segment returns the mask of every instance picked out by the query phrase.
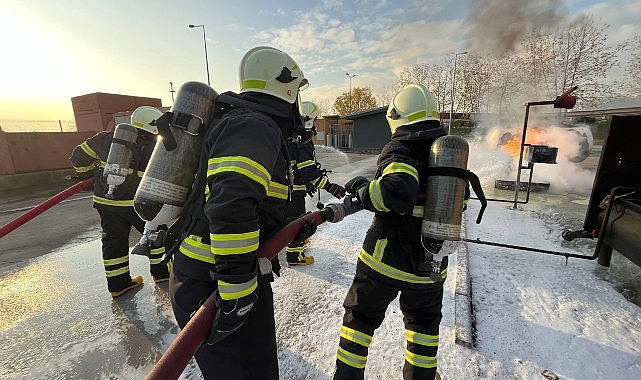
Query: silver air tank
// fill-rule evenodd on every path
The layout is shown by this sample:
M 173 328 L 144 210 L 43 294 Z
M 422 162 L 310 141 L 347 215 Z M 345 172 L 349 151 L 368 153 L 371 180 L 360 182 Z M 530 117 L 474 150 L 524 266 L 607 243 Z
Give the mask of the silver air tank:
M 169 112 L 163 115 L 156 123 L 161 137 L 157 142 L 134 197 L 134 209 L 142 219 L 146 221 L 145 230 L 140 241 L 131 253 L 147 255 L 150 248 L 150 243 L 156 240 L 159 226 L 172 222 L 178 218 L 193 182 L 196 174 L 205 132 L 214 115 L 217 92 L 209 86 L 203 83 L 192 81 L 183 84 L 178 90 L 175 101 Z
M 440 279 L 440 264 L 443 258 L 449 253 L 448 249 L 443 250 L 441 245 L 444 240 L 456 241 L 461 240 L 461 225 L 465 194 L 467 183 L 465 179 L 436 171 L 434 175 L 430 175 L 427 180 L 426 199 L 421 231 L 423 246 L 432 256 L 432 272 L 431 277 Z M 436 139 L 431 146 L 429 157 L 429 168 L 456 168 L 466 170 L 469 153 L 469 145 L 464 139 L 457 136 L 447 135 Z
M 138 132 L 137 128 L 130 124 L 120 123 L 115 128 L 114 133 L 103 175 L 106 179 L 108 187 L 105 197 L 109 199 L 113 199 L 115 189 L 124 182 L 128 174 L 133 154 L 133 148 L 136 143 Z

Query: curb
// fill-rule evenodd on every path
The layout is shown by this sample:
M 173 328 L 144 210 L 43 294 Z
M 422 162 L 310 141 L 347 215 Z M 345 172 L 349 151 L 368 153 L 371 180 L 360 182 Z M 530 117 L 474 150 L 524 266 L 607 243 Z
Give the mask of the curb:
M 474 337 L 474 322 L 472 302 L 471 285 L 469 266 L 468 248 L 467 243 L 461 243 L 458 247 L 457 252 L 456 275 L 456 283 L 454 299 L 455 305 L 455 343 L 462 345 L 469 348 L 473 348 L 475 344 Z M 462 224 L 463 236 L 466 236 L 465 229 L 466 219 L 464 214 Z

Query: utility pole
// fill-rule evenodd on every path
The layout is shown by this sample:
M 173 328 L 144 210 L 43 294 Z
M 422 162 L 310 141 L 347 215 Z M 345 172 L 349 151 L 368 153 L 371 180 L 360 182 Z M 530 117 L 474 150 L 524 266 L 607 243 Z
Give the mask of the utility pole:
M 449 119 L 448 130 L 448 134 L 450 134 L 452 125 L 453 118 L 454 98 L 454 97 L 456 78 L 457 59 L 458 55 L 461 55 L 468 54 L 468 50 L 464 52 L 458 53 L 455 54 L 454 68 L 453 77 L 452 87 L 451 98 L 451 105 Z
M 205 54 L 206 65 L 207 77 L 207 81 L 208 85 L 212 85 L 210 83 L 210 78 L 208 60 L 206 37 L 205 26 L 201 24 L 199 25 L 195 25 L 191 24 L 190 23 L 189 28 L 193 28 L 202 27 L 203 33 L 204 48 Z
M 351 82 L 352 78 L 356 76 L 356 74 L 351 75 L 348 73 L 346 73 L 346 76 L 349 77 L 349 99 L 348 97 L 349 103 L 349 113 L 352 113 L 352 95 L 351 97 L 352 87 Z

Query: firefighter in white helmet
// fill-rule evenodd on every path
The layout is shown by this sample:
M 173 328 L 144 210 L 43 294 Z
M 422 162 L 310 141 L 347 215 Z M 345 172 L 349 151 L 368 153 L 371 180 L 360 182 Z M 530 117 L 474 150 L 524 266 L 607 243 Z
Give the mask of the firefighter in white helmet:
M 292 219 L 298 218 L 306 212 L 305 205 L 305 195 L 312 196 L 319 189 L 323 189 L 339 199 L 345 195 L 345 189 L 340 185 L 330 182 L 326 170 L 322 169 L 321 164 L 316 160 L 314 144 L 312 138 L 317 134 L 313 122 L 320 114 L 320 108 L 314 103 L 306 100 L 302 105 L 302 114 L 305 124 L 305 135 L 299 138 L 287 140 L 287 146 L 294 171 L 294 181 L 292 198 L 287 208 L 288 217 Z M 292 242 L 286 246 L 286 260 L 289 266 L 300 266 L 309 265 L 314 262 L 313 256 L 304 254 L 306 242 Z
M 421 243 L 421 230 L 430 146 L 435 139 L 446 134 L 440 123 L 436 100 L 424 85 L 412 84 L 399 91 L 389 105 L 386 116 L 392 135 L 391 140 L 383 149 L 378 159 L 377 170 L 373 181 L 359 176 L 347 182 L 344 187 L 364 204 L 364 208 L 375 213 L 372 225 L 367 232 L 357 264 L 356 273 L 344 301 L 345 312 L 341 329 L 334 379 L 363 379 L 369 346 L 376 330 L 383 321 L 388 305 L 400 294 L 400 307 L 404 317 L 407 345 L 403 375 L 403 379 L 438 379 L 436 370 L 443 287 L 447 272 L 447 258 L 441 263 L 439 280 L 432 280 L 425 268 L 425 255 Z
M 133 199 L 137 188 L 155 145 L 156 128 L 151 123 L 162 115 L 162 111 L 150 106 L 142 106 L 133 111 L 131 117 L 131 125 L 135 126 L 138 132 L 135 141 L 131 146 L 132 159 L 124 182 L 118 186 L 111 197 L 106 197 L 108 187 L 103 171 L 108 158 L 114 135 L 114 131 L 102 131 L 88 139 L 73 150 L 70 160 L 79 178 L 95 177 L 94 187 L 93 204 L 100 216 L 102 232 L 102 254 L 108 290 L 114 298 L 142 284 L 143 279 L 140 275 L 132 277 L 129 270 L 129 236 L 132 226 L 142 233 L 145 222 L 138 216 L 133 207 Z M 169 273 L 167 264 L 160 263 L 165 252 L 163 247 L 156 247 L 151 250 L 150 261 L 150 271 L 156 283 L 168 281 Z
M 181 236 L 186 236 L 173 256 L 173 265 L 170 289 L 173 310 L 178 324 L 183 328 L 205 299 L 215 292 L 218 311 L 208 338 L 194 356 L 205 379 L 277 379 L 279 375 L 277 357 L 272 287 L 273 272 L 278 273 L 278 260 L 257 259 L 256 251 L 263 242 L 286 224 L 285 208 L 291 195 L 290 160 L 284 139 L 305 131 L 299 109 L 299 91 L 308 84 L 297 63 L 288 54 L 271 47 L 261 46 L 249 50 L 242 59 L 239 70 L 240 93 L 226 92 L 216 98 L 218 117 L 211 122 L 204 140 L 201 161 L 191 195 L 183 208 L 191 221 Z M 303 241 L 307 236 L 301 236 L 297 241 Z

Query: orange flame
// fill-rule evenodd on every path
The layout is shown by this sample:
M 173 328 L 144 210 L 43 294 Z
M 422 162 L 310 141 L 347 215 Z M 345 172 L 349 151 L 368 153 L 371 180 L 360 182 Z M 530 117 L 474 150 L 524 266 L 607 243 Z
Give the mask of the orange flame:
M 521 145 L 521 135 L 515 135 L 501 146 L 501 150 L 511 155 L 516 158 L 518 158 L 520 153 Z M 544 137 L 544 132 L 539 129 L 533 128 L 527 130 L 526 139 L 525 143 L 535 145 L 541 144 Z

